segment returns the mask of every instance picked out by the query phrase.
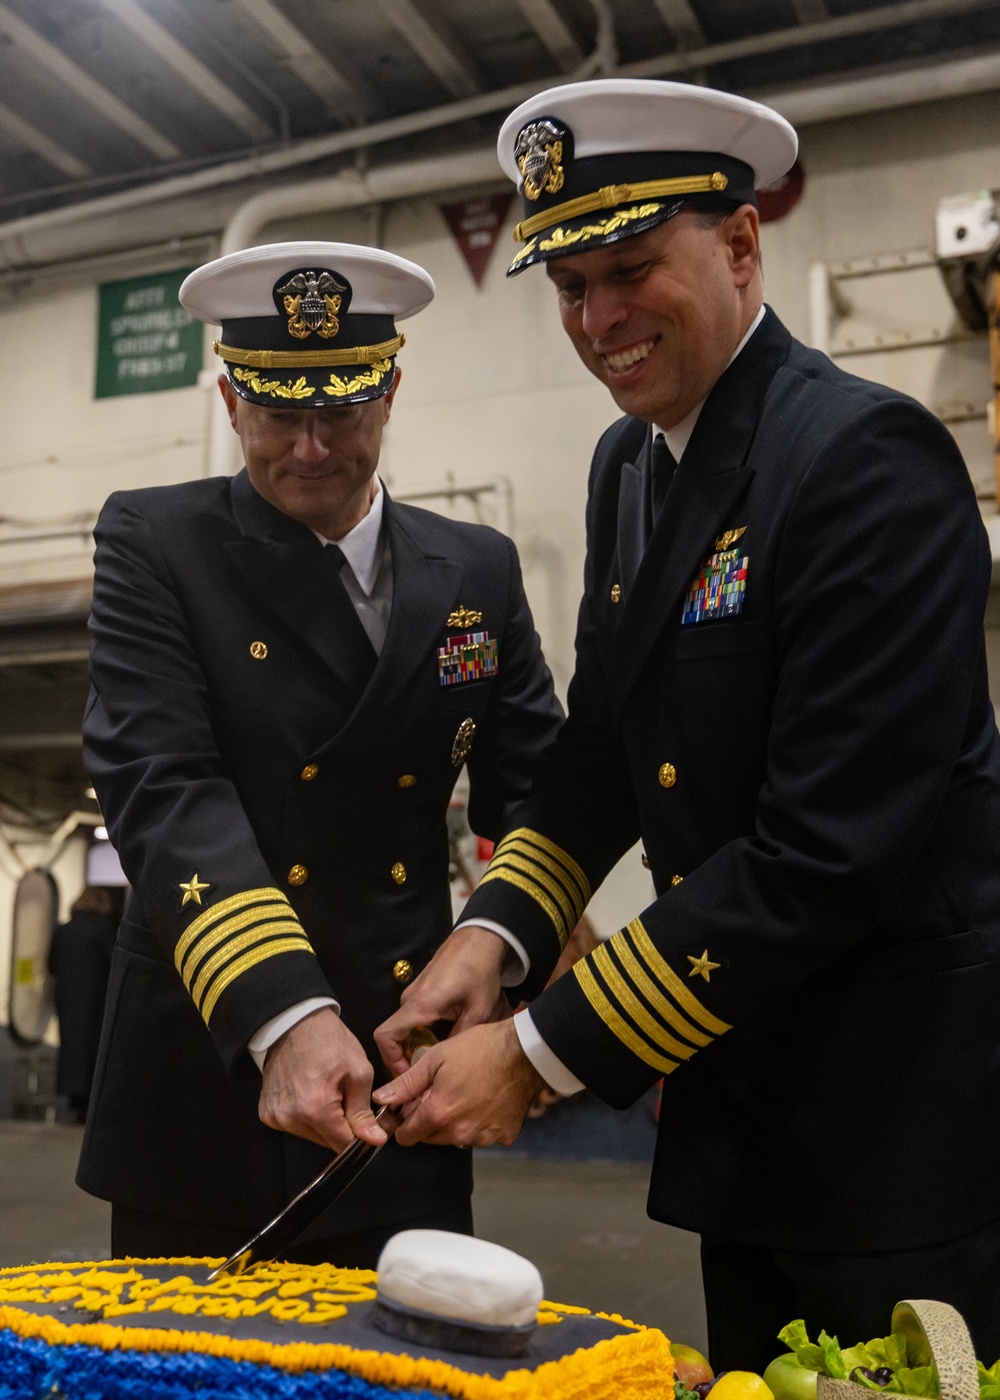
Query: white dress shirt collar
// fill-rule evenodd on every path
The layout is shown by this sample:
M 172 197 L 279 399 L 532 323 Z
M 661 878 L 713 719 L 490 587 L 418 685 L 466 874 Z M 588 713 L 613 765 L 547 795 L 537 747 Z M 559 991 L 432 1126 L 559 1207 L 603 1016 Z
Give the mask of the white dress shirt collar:
M 380 543 L 384 501 L 384 493 L 378 474 L 374 477 L 376 493 L 368 512 L 362 520 L 340 540 L 331 541 L 317 531 L 313 532 L 323 545 L 335 543 L 339 545 L 365 596 L 370 597 L 378 576 L 381 559 Z
M 668 447 L 675 460 L 679 463 L 691 437 L 706 400 L 704 398 L 681 422 L 669 429 L 663 429 L 654 423 L 654 438 L 661 434 L 665 439 Z M 766 308 L 763 304 L 727 363 L 726 370 L 732 364 L 742 351 L 764 318 Z

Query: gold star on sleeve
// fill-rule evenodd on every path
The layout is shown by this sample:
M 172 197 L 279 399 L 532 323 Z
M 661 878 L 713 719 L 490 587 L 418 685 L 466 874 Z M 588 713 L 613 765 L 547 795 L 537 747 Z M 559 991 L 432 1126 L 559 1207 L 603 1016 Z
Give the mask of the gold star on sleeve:
M 189 882 L 181 882 L 178 887 L 183 893 L 182 908 L 192 901 L 200 906 L 202 905 L 201 892 L 211 887 L 209 882 L 200 882 L 197 871 Z
M 696 958 L 688 954 L 688 961 L 693 965 L 688 977 L 702 976 L 706 982 L 710 982 L 710 976 L 711 972 L 718 969 L 721 965 L 711 961 L 706 948 L 701 956 Z

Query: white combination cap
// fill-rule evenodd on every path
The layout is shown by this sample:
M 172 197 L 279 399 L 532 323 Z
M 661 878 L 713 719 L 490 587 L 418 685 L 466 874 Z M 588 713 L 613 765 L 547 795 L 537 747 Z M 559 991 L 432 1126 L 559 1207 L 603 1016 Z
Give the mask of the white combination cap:
M 326 407 L 378 398 L 388 392 L 395 380 L 395 355 L 404 343 L 394 324 L 421 311 L 435 295 L 434 279 L 419 265 L 380 249 L 336 242 L 300 241 L 259 246 L 225 255 L 191 272 L 178 292 L 182 305 L 196 318 L 223 328 L 213 348 L 225 363 L 234 388 L 243 398 L 268 406 Z
M 755 201 L 754 189 L 773 184 L 794 164 L 798 137 L 789 123 L 771 108 L 743 97 L 690 84 L 656 80 L 602 79 L 551 88 L 522 103 L 503 123 L 498 142 L 498 158 L 505 173 L 520 187 L 526 216 L 514 232 L 524 245 L 509 271 L 515 272 L 547 258 L 590 250 L 645 231 L 678 213 L 694 199 L 731 208 Z

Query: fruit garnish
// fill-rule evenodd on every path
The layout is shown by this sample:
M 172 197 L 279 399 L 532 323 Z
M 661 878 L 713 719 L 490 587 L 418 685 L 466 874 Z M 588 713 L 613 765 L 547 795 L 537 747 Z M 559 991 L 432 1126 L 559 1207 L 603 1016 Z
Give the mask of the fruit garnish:
M 760 1375 L 753 1373 L 735 1370 L 720 1374 L 712 1387 L 711 1394 L 712 1400 L 774 1400 L 773 1394 Z

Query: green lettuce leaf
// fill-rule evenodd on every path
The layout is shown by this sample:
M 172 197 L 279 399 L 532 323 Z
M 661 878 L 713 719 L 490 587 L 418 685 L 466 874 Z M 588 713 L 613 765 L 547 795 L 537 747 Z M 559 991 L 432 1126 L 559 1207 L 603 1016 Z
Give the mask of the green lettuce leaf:
M 836 1336 L 832 1337 L 821 1329 L 818 1340 L 823 1353 L 824 1367 L 822 1374 L 835 1379 L 847 1379 L 849 1375 L 848 1367 Z
M 1000 1358 L 992 1367 L 988 1368 L 981 1362 L 977 1362 L 980 1390 L 980 1400 L 1000 1400 Z
M 874 1338 L 863 1347 L 873 1357 L 873 1363 L 865 1363 L 873 1369 L 883 1366 L 887 1366 L 894 1371 L 907 1366 L 907 1358 L 906 1338 L 897 1333 L 884 1338 Z
M 863 1367 L 873 1371 L 886 1366 L 893 1371 L 893 1378 L 883 1387 L 859 1374 L 855 1382 L 866 1389 L 916 1397 L 922 1400 L 936 1400 L 940 1392 L 936 1368 L 932 1365 L 908 1367 L 906 1338 L 896 1333 L 845 1349 L 841 1348 L 837 1338 L 821 1331 L 816 1344 L 810 1341 L 803 1319 L 789 1323 L 778 1335 L 795 1355 L 802 1366 L 834 1379 L 849 1379 L 856 1368 Z M 992 1370 L 980 1369 L 980 1400 L 1000 1400 L 1000 1360 Z
M 675 1380 L 675 1400 L 700 1400 L 698 1394 L 686 1388 L 680 1380 Z
M 789 1350 L 793 1352 L 803 1367 L 825 1374 L 825 1359 L 822 1347 L 810 1342 L 804 1320 L 798 1319 L 789 1324 L 779 1332 L 778 1339 L 786 1344 Z

